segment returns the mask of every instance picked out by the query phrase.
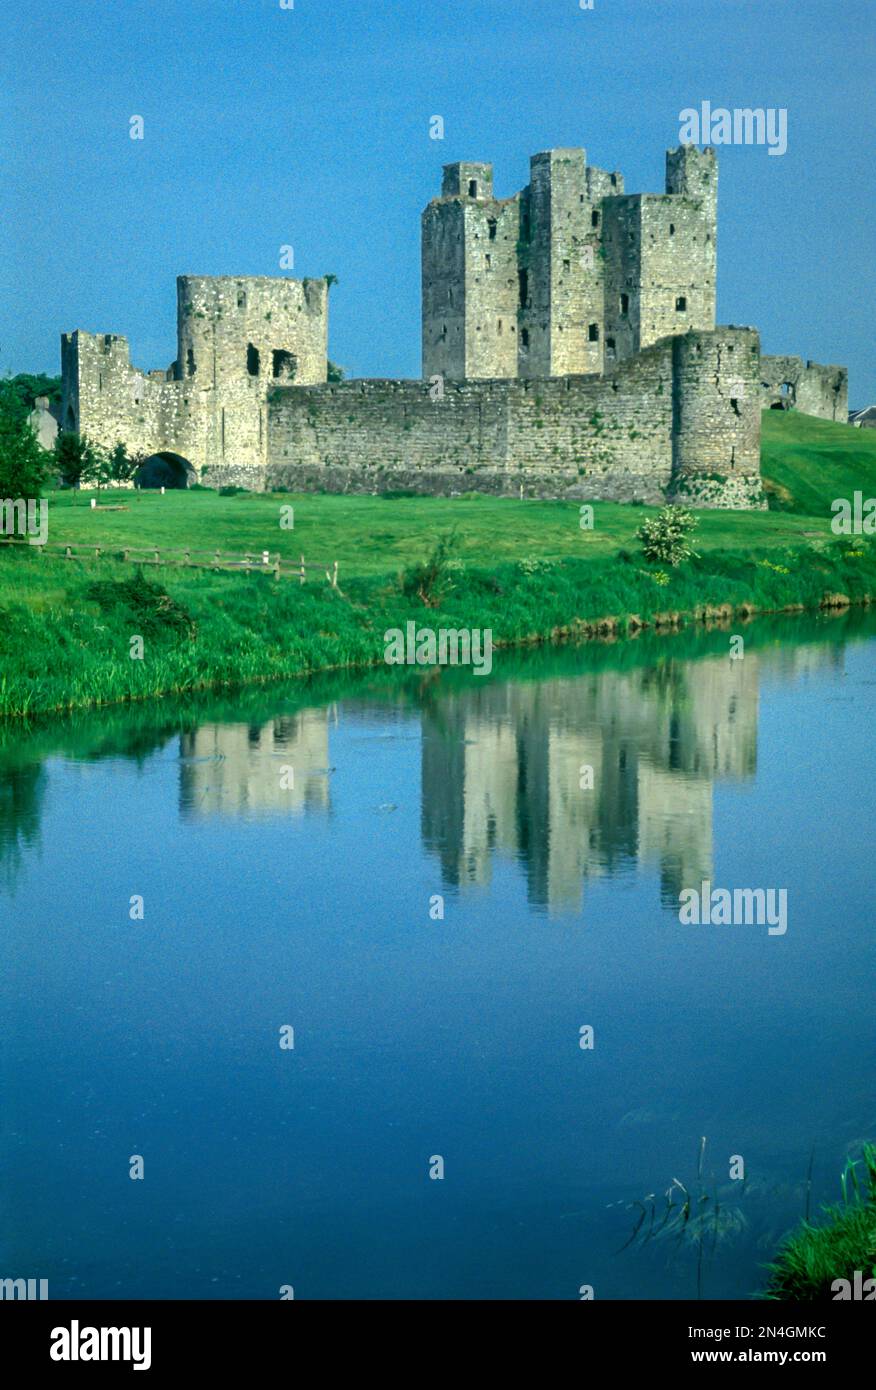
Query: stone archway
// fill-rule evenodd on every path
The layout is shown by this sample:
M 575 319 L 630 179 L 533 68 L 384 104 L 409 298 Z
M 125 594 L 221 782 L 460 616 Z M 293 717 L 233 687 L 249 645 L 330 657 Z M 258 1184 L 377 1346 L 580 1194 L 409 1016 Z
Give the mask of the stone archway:
M 134 480 L 137 486 L 143 489 L 157 489 L 161 488 L 181 490 L 191 486 L 196 480 L 196 471 L 190 461 L 179 454 L 169 451 L 159 451 L 148 456 L 136 473 Z

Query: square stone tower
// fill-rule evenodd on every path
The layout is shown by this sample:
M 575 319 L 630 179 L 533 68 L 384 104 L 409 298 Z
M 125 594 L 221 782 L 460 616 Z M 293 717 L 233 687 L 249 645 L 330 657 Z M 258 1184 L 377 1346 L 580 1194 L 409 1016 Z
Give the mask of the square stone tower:
M 79 432 L 106 449 L 122 441 L 131 453 L 160 454 L 190 466 L 198 476 L 208 464 L 223 480 L 258 486 L 266 461 L 268 396 L 275 385 L 325 383 L 327 367 L 327 285 L 324 279 L 182 276 L 177 279 L 177 358 L 166 371 L 143 372 L 131 365 L 128 340 L 120 335 L 77 332 L 62 336 L 62 428 Z
M 422 219 L 423 318 L 423 374 L 456 378 L 544 377 L 602 372 L 664 336 L 714 328 L 717 215 L 717 169 L 714 151 L 688 147 L 667 151 L 665 193 L 626 195 L 622 174 L 589 166 L 584 148 L 557 148 L 531 156 L 529 185 L 510 199 L 494 198 L 492 165 L 473 162 L 445 165 L 441 196 L 428 204 Z
M 422 216 L 422 298 L 423 370 L 426 378 L 439 374 L 450 379 L 517 376 L 518 244 L 520 219 L 519 197 L 502 200 L 494 199 L 492 165 L 460 162 L 444 168 L 441 197 L 430 202 Z

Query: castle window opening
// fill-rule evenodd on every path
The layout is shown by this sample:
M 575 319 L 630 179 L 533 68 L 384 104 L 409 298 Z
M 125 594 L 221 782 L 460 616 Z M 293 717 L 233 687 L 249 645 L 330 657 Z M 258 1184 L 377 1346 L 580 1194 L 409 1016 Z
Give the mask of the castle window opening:
M 786 381 L 781 383 L 780 391 L 783 396 L 790 396 L 793 391 L 793 387 L 792 383 Z
M 190 377 L 195 375 L 196 370 L 196 366 L 194 358 L 194 350 L 190 347 L 187 351 L 187 372 Z
M 682 296 L 676 297 L 675 308 L 677 312 L 685 312 L 687 307 L 686 297 Z
M 672 236 L 675 234 L 675 225 L 670 223 L 669 228 L 669 235 Z
M 526 307 L 528 300 L 528 272 L 525 268 L 518 271 L 519 291 L 519 299 L 521 307 Z
M 497 335 L 501 335 L 503 331 L 503 326 L 501 318 L 497 324 Z
M 293 381 L 297 373 L 298 365 L 298 358 L 292 353 L 285 350 L 274 350 L 272 354 L 272 375 L 275 380 L 282 380 Z
M 477 180 L 470 180 L 468 186 L 468 192 L 470 197 L 477 197 Z
M 600 215 L 598 210 L 594 210 L 591 214 L 591 226 L 596 229 L 599 225 L 599 221 Z
M 570 273 L 570 260 L 564 258 L 563 263 L 563 269 L 564 273 Z
M 497 220 L 491 217 L 488 221 L 488 227 L 489 239 L 492 241 L 496 239 L 497 229 Z
M 246 308 L 246 292 L 240 288 L 237 293 L 237 308 Z
M 617 187 L 617 177 L 615 173 L 610 176 L 611 187 Z
M 738 398 L 730 398 L 730 405 L 732 409 L 737 416 L 740 416 L 740 412 L 738 402 Z
M 491 269 L 491 256 L 488 252 L 485 257 L 486 269 Z
M 521 330 L 521 342 L 523 348 L 529 348 L 529 330 L 525 328 Z
M 588 330 L 588 340 L 591 342 L 599 342 L 599 324 L 594 322 L 595 323 L 590 323 Z
M 620 311 L 622 315 L 627 315 L 629 311 L 629 297 L 626 293 L 622 293 L 620 297 Z

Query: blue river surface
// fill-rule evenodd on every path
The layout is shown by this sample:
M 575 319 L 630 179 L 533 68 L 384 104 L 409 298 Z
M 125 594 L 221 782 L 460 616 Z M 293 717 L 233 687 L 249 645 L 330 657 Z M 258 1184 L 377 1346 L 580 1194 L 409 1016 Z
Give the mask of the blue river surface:
M 781 1240 L 804 1216 L 839 1198 L 842 1165 L 876 1134 L 874 847 L 876 768 L 876 615 L 861 613 L 746 623 L 741 659 L 730 656 L 733 627 L 496 656 L 489 678 L 462 670 L 391 670 L 100 712 L 0 733 L 0 934 L 2 961 L 0 1276 L 48 1279 L 50 1298 L 280 1299 L 501 1299 L 659 1299 L 755 1296 Z M 782 925 L 680 921 L 680 896 L 703 885 L 786 893 Z

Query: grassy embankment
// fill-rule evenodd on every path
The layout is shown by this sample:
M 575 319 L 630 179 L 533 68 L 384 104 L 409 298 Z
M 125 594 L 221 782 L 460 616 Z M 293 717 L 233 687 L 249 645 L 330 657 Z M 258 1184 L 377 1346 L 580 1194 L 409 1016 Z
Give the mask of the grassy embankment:
M 805 1221 L 787 1238 L 769 1269 L 769 1282 L 764 1296 L 769 1299 L 799 1301 L 835 1300 L 840 1291 L 831 1288 L 836 1280 L 845 1279 L 851 1287 L 850 1296 L 854 1297 L 855 1277 L 858 1272 L 858 1283 L 876 1279 L 876 1146 L 865 1144 L 860 1162 L 848 1162 L 842 1176 L 843 1202 L 824 1209 L 825 1220 L 821 1225 Z M 858 1179 L 858 1167 L 863 1167 L 863 1184 Z
M 643 625 L 669 626 L 683 617 L 795 608 L 818 608 L 829 594 L 858 602 L 876 593 L 876 544 L 865 537 L 838 541 L 830 531 L 830 502 L 857 489 L 876 496 L 876 440 L 867 433 L 797 415 L 765 413 L 763 467 L 769 489 L 783 508 L 766 513 L 703 512 L 694 542 L 700 556 L 673 570 L 643 563 L 633 533 L 652 509 L 596 503 L 594 530 L 579 529 L 579 504 L 470 497 L 455 499 L 344 497 L 319 495 L 180 493 L 113 493 L 100 499 L 128 505 L 128 511 L 91 511 L 88 494 L 50 494 L 50 541 L 115 547 L 148 545 L 280 552 L 292 566 L 303 551 L 308 560 L 340 561 L 340 594 L 321 581 L 300 586 L 295 579 L 149 566 L 147 577 L 170 597 L 133 582 L 135 567 L 112 561 L 63 561 L 20 546 L 0 552 L 0 715 L 33 714 L 381 662 L 384 631 L 413 619 L 424 627 L 491 628 L 497 646 Z M 427 606 L 399 580 L 401 572 L 425 560 L 438 536 L 454 529 L 458 539 L 456 566 L 439 578 Z M 281 507 L 291 502 L 296 512 L 293 531 L 280 527 Z M 130 660 L 130 637 L 145 637 L 145 659 Z

